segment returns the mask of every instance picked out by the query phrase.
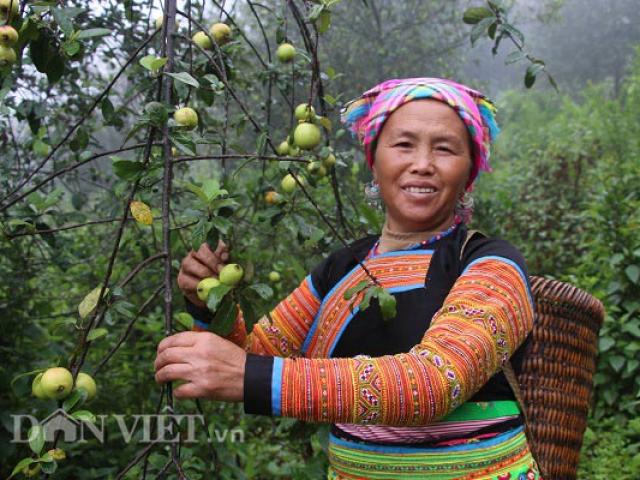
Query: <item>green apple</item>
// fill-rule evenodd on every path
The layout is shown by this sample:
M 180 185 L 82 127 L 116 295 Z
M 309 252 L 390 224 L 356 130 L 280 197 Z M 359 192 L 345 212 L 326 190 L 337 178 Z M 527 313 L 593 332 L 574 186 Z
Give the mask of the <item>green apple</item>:
M 60 448 L 54 448 L 56 449 L 51 449 L 47 451 L 50 457 L 57 461 L 59 460 L 63 460 L 66 458 L 66 454 L 64 450 Z
M 280 143 L 276 148 L 276 153 L 281 156 L 284 156 L 288 154 L 290 146 L 288 142 L 285 140 Z
M 281 279 L 279 272 L 275 271 L 271 271 L 268 276 L 269 280 L 274 283 L 276 283 L 280 281 Z
M 322 162 L 325 167 L 325 168 L 330 169 L 335 166 L 336 162 L 337 161 L 335 156 L 331 153 L 329 155 L 322 160 Z
M 160 14 L 155 17 L 155 28 L 157 29 L 161 29 L 163 25 L 164 19 L 164 15 Z M 180 23 L 178 19 L 176 17 L 175 22 L 175 27 L 176 31 L 180 26 Z
M 276 51 L 276 55 L 280 62 L 287 63 L 292 61 L 296 54 L 296 50 L 294 46 L 289 43 L 283 43 L 278 46 Z
M 281 186 L 282 190 L 286 193 L 291 193 L 295 190 L 298 185 L 295 178 L 291 174 L 287 174 L 281 181 Z M 303 183 L 302 177 L 297 176 L 298 180 Z
M 217 287 L 221 283 L 219 279 L 214 277 L 208 277 L 201 280 L 198 284 L 196 289 L 198 298 L 203 302 L 207 302 L 209 294 L 211 289 Z
M 311 150 L 320 144 L 321 138 L 321 131 L 314 123 L 303 122 L 298 124 L 294 131 L 294 143 L 302 149 Z
M 220 271 L 219 278 L 221 283 L 228 286 L 234 286 L 238 284 L 242 279 L 244 274 L 244 270 L 240 265 L 236 264 L 228 264 Z
M 76 389 L 83 389 L 88 393 L 87 400 L 88 401 L 92 400 L 96 395 L 97 390 L 97 386 L 95 380 L 88 374 L 81 372 L 77 375 L 75 386 Z
M 19 13 L 19 0 L 0 0 L 0 19 L 7 20 L 11 21 L 11 17 L 17 16 Z
M 9 25 L 0 26 L 0 44 L 7 46 L 11 46 L 15 44 L 18 40 L 19 36 L 17 31 L 13 27 Z
M 70 394 L 73 386 L 73 378 L 71 372 L 65 368 L 61 367 L 53 367 L 55 368 L 50 368 L 43 373 L 40 383 L 43 393 L 49 398 L 59 400 L 63 399 Z
M 212 49 L 212 43 L 208 35 L 203 31 L 199 31 L 192 36 L 192 41 L 201 48 L 205 50 L 209 50 Z
M 321 166 L 321 163 L 318 161 L 311 161 L 307 166 L 307 172 L 313 175 L 317 174 L 317 173 Z
M 290 145 L 288 155 L 290 156 L 297 157 L 301 155 L 302 154 L 301 150 L 298 146 L 294 145 Z
M 16 53 L 13 48 L 4 45 L 0 45 L 0 67 L 5 66 L 12 65 L 16 62 L 17 58 Z
M 279 194 L 277 192 L 273 191 L 268 191 L 267 193 L 266 191 L 264 198 L 266 203 L 270 205 L 274 205 L 280 203 L 281 199 Z
M 304 103 L 298 105 L 295 109 L 294 114 L 295 118 L 300 121 L 309 121 L 315 119 L 315 109 L 309 104 Z
M 188 107 L 184 107 L 179 109 L 174 112 L 174 119 L 177 124 L 188 129 L 194 129 L 198 124 L 198 116 L 195 110 Z
M 40 372 L 34 379 L 32 383 L 32 395 L 39 399 L 44 400 L 48 399 L 47 394 L 46 396 L 42 388 L 41 381 L 44 372 Z
M 29 466 L 25 469 L 23 470 L 23 474 L 28 478 L 32 478 L 37 476 L 39 475 L 41 471 L 41 467 L 40 463 L 36 463 Z
M 218 45 L 223 45 L 229 42 L 231 38 L 232 33 L 230 28 L 227 24 L 223 23 L 216 23 L 211 26 L 209 31 L 211 35 L 215 41 Z

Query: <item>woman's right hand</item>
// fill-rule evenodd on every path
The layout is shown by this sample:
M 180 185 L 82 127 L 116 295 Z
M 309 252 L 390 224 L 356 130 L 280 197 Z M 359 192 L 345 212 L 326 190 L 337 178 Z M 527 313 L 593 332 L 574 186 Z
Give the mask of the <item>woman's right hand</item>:
M 191 250 L 187 256 L 182 260 L 181 267 L 177 279 L 178 285 L 186 298 L 195 305 L 201 308 L 206 308 L 206 303 L 200 300 L 197 295 L 197 285 L 203 279 L 209 277 L 218 277 L 219 272 L 225 265 L 229 257 L 229 251 L 227 245 L 221 240 L 219 240 L 216 250 L 212 251 L 207 243 L 203 243 L 200 247 L 197 252 Z

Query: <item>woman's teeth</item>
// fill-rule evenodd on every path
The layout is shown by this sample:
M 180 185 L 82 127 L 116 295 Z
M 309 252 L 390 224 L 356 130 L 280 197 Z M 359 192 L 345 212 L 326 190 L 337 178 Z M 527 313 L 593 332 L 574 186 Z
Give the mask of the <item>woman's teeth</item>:
M 411 193 L 434 193 L 436 189 L 429 187 L 430 188 L 416 187 L 407 187 L 403 189 Z

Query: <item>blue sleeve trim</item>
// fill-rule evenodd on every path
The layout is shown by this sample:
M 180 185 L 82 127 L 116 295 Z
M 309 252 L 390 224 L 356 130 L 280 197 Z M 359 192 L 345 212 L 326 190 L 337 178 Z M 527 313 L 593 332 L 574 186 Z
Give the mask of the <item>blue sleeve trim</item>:
M 209 329 L 209 323 L 201 321 L 201 320 L 194 318 L 194 325 L 207 330 Z
M 527 296 L 533 310 L 535 305 L 531 291 L 530 286 L 529 280 L 524 273 L 522 269 L 517 263 L 510 259 L 504 257 L 496 256 L 485 256 L 474 260 L 466 267 L 462 273 L 462 275 L 470 268 L 477 263 L 487 260 L 495 260 L 500 261 L 507 264 L 511 266 L 517 270 L 526 286 Z
M 272 416 L 281 416 L 281 397 L 282 375 L 283 365 L 284 359 L 280 357 L 274 357 L 271 389 L 272 397 Z

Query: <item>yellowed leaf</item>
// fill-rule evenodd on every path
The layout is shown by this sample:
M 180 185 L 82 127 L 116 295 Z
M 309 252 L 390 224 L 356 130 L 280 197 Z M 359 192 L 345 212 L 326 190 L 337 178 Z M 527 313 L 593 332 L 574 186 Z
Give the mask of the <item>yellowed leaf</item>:
M 133 216 L 138 222 L 147 225 L 151 225 L 153 221 L 153 215 L 149 206 L 143 202 L 139 201 L 132 201 L 130 205 L 130 209 Z
M 85 297 L 81 302 L 78 307 L 78 311 L 81 318 L 84 319 L 93 311 L 98 303 L 101 287 L 97 287 L 88 294 Z M 108 293 L 109 289 L 105 288 L 104 296 Z
M 320 116 L 318 116 L 318 119 L 321 125 L 325 128 L 330 132 L 332 131 L 332 123 L 330 119 L 326 117 Z

